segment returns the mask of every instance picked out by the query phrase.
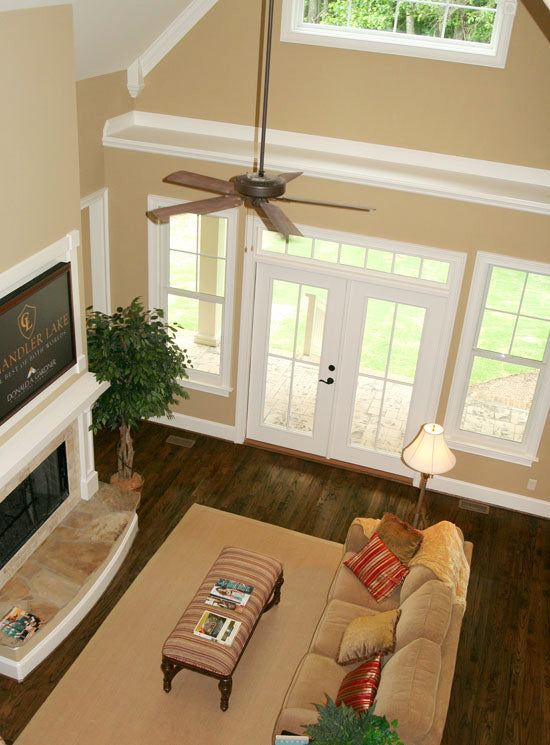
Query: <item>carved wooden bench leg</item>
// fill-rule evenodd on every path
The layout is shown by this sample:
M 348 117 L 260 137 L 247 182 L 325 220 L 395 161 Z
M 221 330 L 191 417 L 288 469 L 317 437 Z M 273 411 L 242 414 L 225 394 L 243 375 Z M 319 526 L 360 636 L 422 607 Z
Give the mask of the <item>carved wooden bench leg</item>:
M 164 657 L 161 664 L 161 669 L 164 675 L 163 687 L 165 692 L 170 692 L 171 688 L 171 682 L 174 677 L 182 668 L 181 666 L 174 662 Z
M 232 689 L 232 678 L 230 675 L 229 677 L 221 678 L 218 685 L 221 694 L 220 707 L 222 711 L 226 711 L 228 709 L 228 705 L 229 697 L 231 693 Z
M 263 609 L 262 613 L 265 613 L 275 605 L 279 604 L 280 600 L 281 592 L 281 588 L 284 582 L 283 572 L 282 571 L 275 583 L 272 596 L 270 600 Z

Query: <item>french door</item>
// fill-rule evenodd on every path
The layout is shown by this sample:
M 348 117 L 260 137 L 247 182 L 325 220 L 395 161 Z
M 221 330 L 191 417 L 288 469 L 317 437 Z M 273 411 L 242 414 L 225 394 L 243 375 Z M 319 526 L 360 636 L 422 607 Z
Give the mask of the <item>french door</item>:
M 258 262 L 257 268 L 251 362 L 247 433 L 249 438 L 285 447 L 395 473 L 410 473 L 400 460 L 401 451 L 423 423 L 433 417 L 433 373 L 439 348 L 440 320 L 444 313 L 444 298 L 419 290 L 409 290 L 394 285 L 347 279 L 300 268 Z
M 336 363 L 338 359 L 345 300 L 346 284 L 345 280 L 314 272 L 262 264 L 257 265 L 249 395 L 247 437 L 308 453 L 323 455 L 327 453 L 335 389 Z

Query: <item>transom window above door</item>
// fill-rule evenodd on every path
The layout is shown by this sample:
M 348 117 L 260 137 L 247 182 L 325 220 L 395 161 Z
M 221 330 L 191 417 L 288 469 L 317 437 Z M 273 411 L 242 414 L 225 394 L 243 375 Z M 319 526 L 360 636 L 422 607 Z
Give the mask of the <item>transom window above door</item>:
M 476 64 L 504 67 L 516 6 L 516 0 L 283 0 L 283 17 L 281 35 L 283 41 L 339 47 Z
M 394 275 L 395 278 L 405 278 L 421 280 L 427 283 L 442 286 L 448 286 L 451 261 L 442 260 L 440 251 L 431 255 L 428 249 L 407 244 L 400 244 L 380 239 L 360 239 L 344 242 L 335 235 L 315 236 L 290 236 L 287 241 L 279 233 L 263 230 L 261 234 L 260 251 L 294 260 L 304 260 L 309 263 L 322 265 L 326 267 L 337 266 L 343 269 L 359 270 L 374 276 Z

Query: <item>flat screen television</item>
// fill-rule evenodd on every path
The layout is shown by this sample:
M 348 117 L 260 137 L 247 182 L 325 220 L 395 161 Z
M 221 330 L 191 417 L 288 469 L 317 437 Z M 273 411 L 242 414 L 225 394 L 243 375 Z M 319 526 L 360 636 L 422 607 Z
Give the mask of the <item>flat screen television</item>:
M 0 299 L 0 425 L 76 363 L 76 352 L 71 284 L 71 264 L 62 262 Z

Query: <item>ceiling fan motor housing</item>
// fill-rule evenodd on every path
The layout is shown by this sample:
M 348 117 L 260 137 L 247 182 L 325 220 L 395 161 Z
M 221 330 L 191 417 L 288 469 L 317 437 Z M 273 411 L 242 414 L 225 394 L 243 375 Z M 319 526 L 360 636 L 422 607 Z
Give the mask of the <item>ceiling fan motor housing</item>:
M 285 193 L 286 186 L 286 182 L 281 176 L 269 174 L 261 175 L 254 173 L 247 173 L 235 177 L 234 182 L 236 191 L 243 196 L 261 198 L 265 199 L 279 197 Z

